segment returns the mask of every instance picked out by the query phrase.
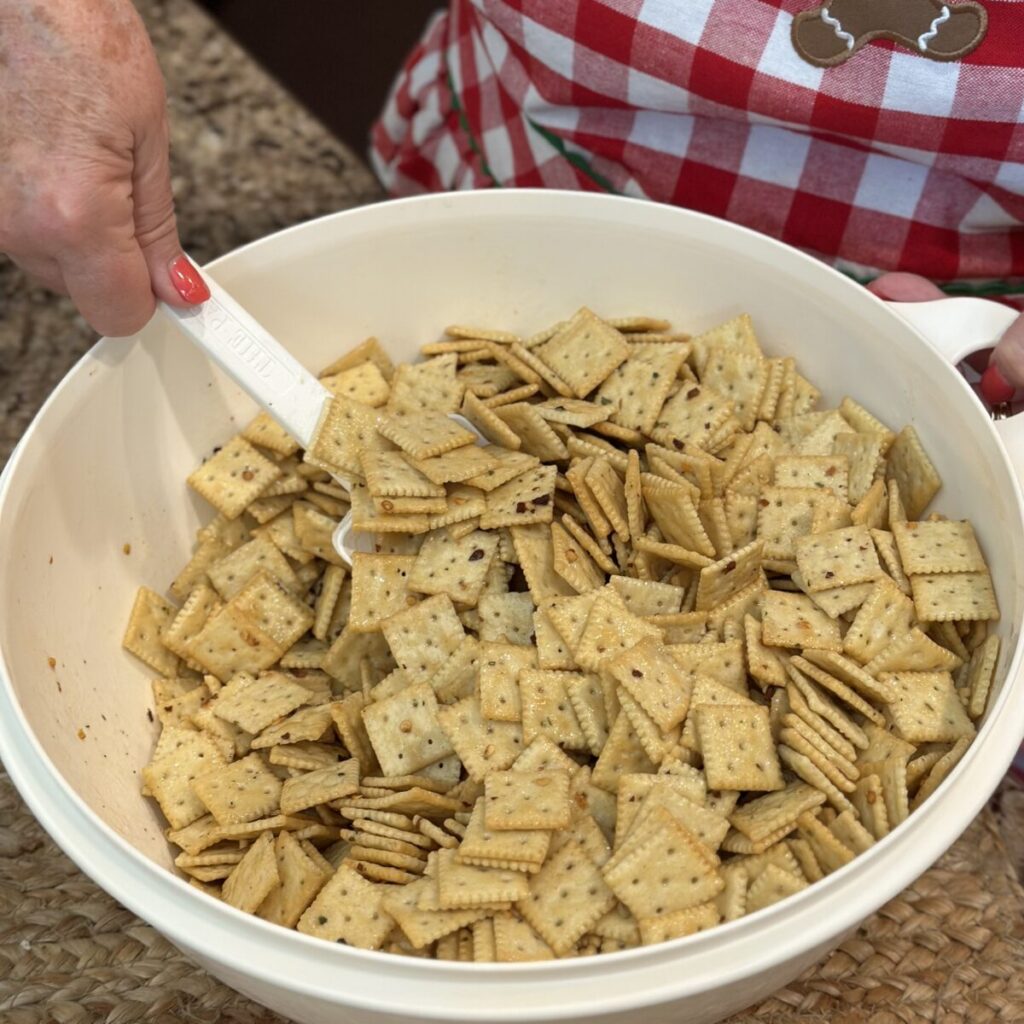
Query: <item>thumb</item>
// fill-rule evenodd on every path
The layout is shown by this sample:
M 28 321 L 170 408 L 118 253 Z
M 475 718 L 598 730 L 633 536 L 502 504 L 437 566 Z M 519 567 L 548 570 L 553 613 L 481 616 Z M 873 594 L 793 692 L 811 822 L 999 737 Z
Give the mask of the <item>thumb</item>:
M 167 128 L 165 122 L 155 130 L 147 131 L 136 143 L 133 177 L 133 196 L 135 235 L 149 272 L 153 292 L 158 299 L 179 307 L 198 304 L 209 298 L 209 291 L 199 272 L 184 255 L 178 235 L 170 177 Z
M 993 353 L 991 362 L 995 365 L 1008 383 L 1018 388 L 1024 387 L 1024 314 L 1013 322 L 1000 340 Z

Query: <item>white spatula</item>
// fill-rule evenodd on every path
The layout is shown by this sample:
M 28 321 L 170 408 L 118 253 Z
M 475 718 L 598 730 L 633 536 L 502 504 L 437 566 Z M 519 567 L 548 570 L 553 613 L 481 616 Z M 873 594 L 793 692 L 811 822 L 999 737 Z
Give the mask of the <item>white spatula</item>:
M 200 306 L 182 310 L 160 302 L 160 307 L 206 355 L 251 396 L 304 448 L 310 447 L 325 404 L 333 395 L 308 371 L 253 317 L 222 287 L 206 276 L 211 297 Z M 340 557 L 350 565 L 352 551 L 372 550 L 371 537 L 352 530 L 352 517 L 350 511 L 340 522 L 333 535 L 333 545 Z M 456 421 L 482 438 L 472 425 L 459 416 L 452 416 Z M 351 482 L 341 477 L 335 477 L 341 486 L 350 491 Z

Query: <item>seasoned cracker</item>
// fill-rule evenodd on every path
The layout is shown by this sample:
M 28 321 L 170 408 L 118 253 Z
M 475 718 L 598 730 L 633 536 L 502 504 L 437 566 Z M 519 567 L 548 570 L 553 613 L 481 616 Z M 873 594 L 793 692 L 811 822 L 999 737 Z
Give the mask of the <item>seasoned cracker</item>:
M 712 788 L 763 791 L 781 789 L 784 784 L 770 731 L 767 710 L 753 705 L 719 705 L 712 707 L 697 705 L 694 709 L 695 722 L 703 756 L 705 773 Z
M 570 823 L 569 774 L 563 771 L 547 770 L 533 772 L 513 770 L 489 773 L 485 779 L 484 822 L 487 829 L 496 831 L 542 829 L 550 830 L 567 828 Z
M 888 452 L 886 478 L 898 484 L 898 494 L 909 520 L 919 520 L 932 499 L 942 486 L 942 480 L 926 454 L 914 427 L 907 425 L 900 431 Z
M 910 578 L 913 600 L 918 617 L 922 622 L 999 620 L 999 609 L 988 570 L 980 572 L 946 573 L 916 575 Z
M 838 623 L 815 605 L 813 601 L 805 595 L 770 590 L 764 593 L 762 600 L 762 642 L 768 646 L 786 648 L 814 648 L 822 650 L 841 651 L 842 640 Z

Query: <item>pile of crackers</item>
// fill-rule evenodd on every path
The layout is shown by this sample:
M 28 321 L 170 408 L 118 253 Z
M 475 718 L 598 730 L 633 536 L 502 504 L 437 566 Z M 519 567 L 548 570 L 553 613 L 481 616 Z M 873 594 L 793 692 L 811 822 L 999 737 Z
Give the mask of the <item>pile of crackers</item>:
M 993 584 L 971 525 L 926 512 L 941 483 L 912 426 L 896 433 L 850 397 L 828 410 L 790 358 L 765 356 L 746 315 L 692 338 L 651 317 L 604 320 L 586 309 L 531 338 L 483 328 L 450 326 L 443 341 L 423 346 L 423 362 L 395 366 L 372 338 L 326 369 L 321 378 L 334 395 L 306 452 L 263 413 L 202 464 L 187 482 L 217 510 L 166 598 L 142 587 L 123 644 L 154 671 L 155 712 L 162 728 L 143 785 L 165 816 L 179 869 L 207 894 L 290 929 L 368 949 L 443 959 L 509 962 L 610 952 L 687 935 L 762 909 L 800 891 L 869 849 L 933 793 L 968 748 L 987 703 L 999 652 Z M 345 514 L 366 548 L 347 564 L 332 548 L 332 533 Z

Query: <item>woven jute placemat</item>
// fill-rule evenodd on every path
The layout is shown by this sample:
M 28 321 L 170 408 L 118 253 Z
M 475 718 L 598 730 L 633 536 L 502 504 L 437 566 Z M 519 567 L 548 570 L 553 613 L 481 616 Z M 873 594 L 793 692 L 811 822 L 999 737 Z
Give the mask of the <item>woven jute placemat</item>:
M 1014 867 L 1024 864 L 1024 790 L 1008 781 L 957 843 L 937 865 L 865 923 L 852 938 L 802 978 L 732 1020 L 760 1024 L 895 1024 L 1024 1021 L 1024 896 Z M 164 66 L 171 103 L 174 178 L 184 244 L 201 261 L 283 226 L 314 216 L 380 198 L 379 189 L 363 164 L 329 136 L 187 0 L 138 0 Z M 133 916 L 82 875 L 45 835 L 0 769 L 0 1023 L 9 1024 L 279 1024 L 282 1020 L 198 970 L 148 925 Z M 48 393 L 94 338 L 69 305 L 30 287 L 10 265 L 0 265 L 0 466 Z

